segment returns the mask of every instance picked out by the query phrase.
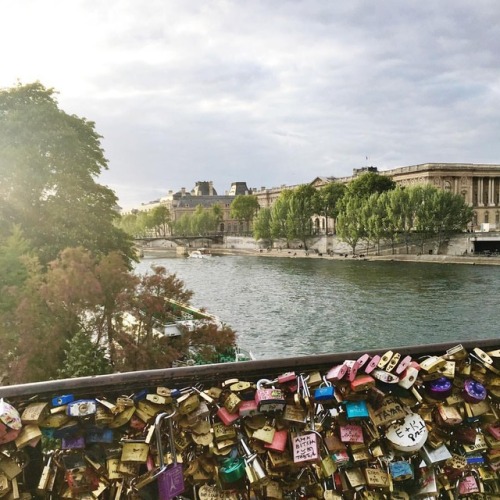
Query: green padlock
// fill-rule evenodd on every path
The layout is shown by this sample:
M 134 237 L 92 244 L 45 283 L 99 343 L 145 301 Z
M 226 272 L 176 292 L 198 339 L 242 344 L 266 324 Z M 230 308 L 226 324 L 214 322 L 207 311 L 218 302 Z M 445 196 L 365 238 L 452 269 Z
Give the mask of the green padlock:
M 224 460 L 219 470 L 219 474 L 220 478 L 223 483 L 233 483 L 241 479 L 245 474 L 245 460 L 239 456 L 235 458 L 229 458 Z

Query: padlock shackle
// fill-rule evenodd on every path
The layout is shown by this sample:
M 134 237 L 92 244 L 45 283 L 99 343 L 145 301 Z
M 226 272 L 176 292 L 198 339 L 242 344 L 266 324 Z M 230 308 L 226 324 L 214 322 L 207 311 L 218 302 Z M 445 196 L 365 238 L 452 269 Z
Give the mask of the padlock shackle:
M 159 460 L 159 465 L 160 471 L 156 474 L 159 474 L 166 469 L 163 446 L 161 436 L 161 425 L 164 419 L 168 419 L 169 423 L 169 446 L 173 461 L 174 465 L 177 463 L 176 450 L 175 452 L 174 433 L 172 419 L 176 413 L 175 409 L 170 413 L 166 413 L 166 412 L 158 414 L 155 419 L 155 425 L 156 443 Z

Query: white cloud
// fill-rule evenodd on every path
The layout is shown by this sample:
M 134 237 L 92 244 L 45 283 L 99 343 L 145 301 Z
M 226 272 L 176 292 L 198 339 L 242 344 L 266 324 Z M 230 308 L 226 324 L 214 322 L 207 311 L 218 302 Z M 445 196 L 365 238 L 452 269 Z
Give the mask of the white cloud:
M 105 2 L 94 0 L 10 0 L 4 3 L 0 42 L 5 49 L 0 72 L 0 86 L 11 86 L 18 78 L 25 83 L 37 80 L 58 90 L 62 109 L 95 121 L 110 163 L 102 181 L 115 189 L 124 207 L 159 197 L 170 189 L 191 188 L 197 180 L 213 180 L 218 193 L 226 191 L 233 180 L 243 180 L 253 187 L 307 182 L 318 175 L 346 176 L 369 156 L 369 163 L 384 168 L 432 161 L 499 162 L 499 40 L 495 28 L 499 23 L 500 13 L 494 0 L 425 2 L 414 0 L 327 2 L 320 0 L 245 1 L 241 0 L 109 0 Z

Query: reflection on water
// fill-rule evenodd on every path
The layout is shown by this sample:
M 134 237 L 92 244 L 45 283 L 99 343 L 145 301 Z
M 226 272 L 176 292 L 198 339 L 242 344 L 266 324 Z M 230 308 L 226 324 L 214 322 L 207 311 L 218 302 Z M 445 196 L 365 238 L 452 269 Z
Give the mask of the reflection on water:
M 223 256 L 210 259 L 145 259 L 137 266 L 138 272 L 145 273 L 153 263 L 163 265 L 185 282 L 186 287 L 194 291 L 193 305 L 205 308 L 225 321 L 237 331 L 240 345 L 251 350 L 257 358 L 275 358 L 318 353 L 329 353 L 357 350 L 498 337 L 500 282 L 500 267 L 381 262 Z

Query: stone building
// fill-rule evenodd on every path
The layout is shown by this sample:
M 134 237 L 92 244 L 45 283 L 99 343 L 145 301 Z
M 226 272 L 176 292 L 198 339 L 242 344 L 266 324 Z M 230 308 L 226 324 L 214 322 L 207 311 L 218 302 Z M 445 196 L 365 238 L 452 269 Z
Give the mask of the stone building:
M 173 222 L 179 220 L 182 216 L 192 214 L 199 205 L 206 209 L 210 209 L 215 205 L 219 205 L 222 210 L 222 220 L 218 232 L 229 234 L 238 234 L 240 231 L 240 222 L 230 217 L 230 207 L 232 202 L 237 195 L 251 193 L 245 182 L 233 182 L 228 193 L 223 195 L 218 195 L 213 186 L 213 181 L 201 181 L 196 183 L 194 188 L 189 192 L 184 188 L 177 192 L 169 191 L 166 197 L 161 199 L 161 203 L 169 209 L 171 216 Z
M 463 196 L 466 202 L 473 207 L 474 213 L 471 229 L 487 231 L 500 230 L 500 164 L 439 163 L 426 163 L 417 165 L 396 168 L 379 172 L 376 167 L 366 167 L 354 169 L 352 176 L 338 178 L 332 177 L 316 177 L 310 184 L 319 189 L 332 181 L 347 183 L 366 172 L 375 172 L 388 176 L 395 181 L 397 185 L 406 186 L 421 184 L 430 184 Z M 279 196 L 282 190 L 287 188 L 291 189 L 295 186 L 284 186 L 270 189 L 263 188 L 253 193 L 257 196 L 260 207 L 270 207 Z M 326 221 L 324 217 L 315 216 L 314 225 L 319 233 L 329 231 L 333 228 L 333 221 Z
M 473 207 L 474 212 L 473 229 L 491 230 L 496 228 L 500 230 L 500 165 L 492 164 L 439 163 L 427 163 L 418 165 L 403 167 L 381 172 L 381 174 L 390 176 L 398 185 L 407 186 L 418 184 L 431 184 L 437 187 L 462 196 L 469 205 Z

